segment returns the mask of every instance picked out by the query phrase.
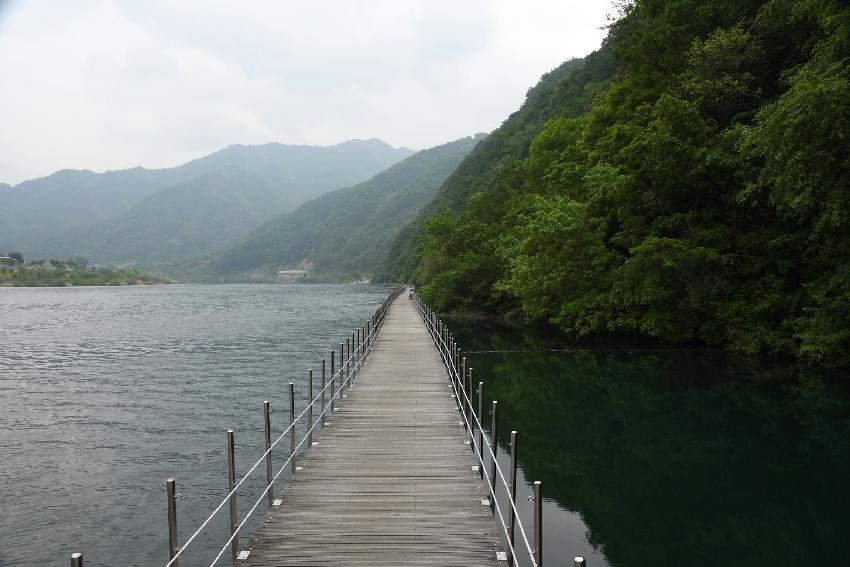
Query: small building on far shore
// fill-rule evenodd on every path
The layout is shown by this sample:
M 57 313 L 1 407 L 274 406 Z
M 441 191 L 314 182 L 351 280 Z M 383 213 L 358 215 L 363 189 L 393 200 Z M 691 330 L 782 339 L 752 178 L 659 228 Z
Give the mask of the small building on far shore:
M 303 270 L 278 270 L 277 275 L 278 280 L 282 283 L 296 283 L 300 280 L 309 276 L 309 271 Z

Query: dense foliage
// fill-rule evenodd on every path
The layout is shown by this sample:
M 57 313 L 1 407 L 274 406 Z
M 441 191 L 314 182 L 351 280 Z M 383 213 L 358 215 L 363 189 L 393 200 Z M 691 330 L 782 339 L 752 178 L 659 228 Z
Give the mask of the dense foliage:
M 511 115 L 501 126 L 475 147 L 474 151 L 463 161 L 440 188 L 433 200 L 419 212 L 415 221 L 404 226 L 393 244 L 388 258 L 376 276 L 386 281 L 405 281 L 410 279 L 417 266 L 418 241 L 421 237 L 426 220 L 443 210 L 460 210 L 470 196 L 484 189 L 497 178 L 503 167 L 510 167 L 512 162 L 527 155 L 530 141 L 550 116 L 557 115 L 578 115 L 588 110 L 593 97 L 606 83 L 615 62 L 613 56 L 605 51 L 589 55 L 590 64 L 584 65 L 581 59 L 570 60 L 543 76 L 539 83 L 528 92 L 526 101 L 521 109 Z M 569 76 L 573 78 L 567 85 L 562 81 Z
M 267 277 L 281 266 L 292 268 L 300 267 L 309 268 L 313 279 L 332 279 L 353 273 L 370 274 L 386 259 L 391 245 L 401 227 L 410 222 L 425 205 L 430 202 L 439 187 L 484 136 L 462 139 L 418 152 L 363 183 L 327 193 L 258 227 L 242 242 L 227 250 L 215 264 L 219 274 L 255 274 L 259 277 Z
M 427 221 L 415 276 L 424 286 L 423 295 L 441 309 L 479 308 L 509 311 L 530 320 L 547 321 L 576 336 L 603 332 L 638 333 L 673 342 L 698 342 L 745 352 L 780 353 L 826 364 L 842 365 L 850 362 L 850 165 L 847 138 L 850 127 L 850 9 L 843 2 L 824 0 L 639 0 L 625 4 L 602 49 L 558 85 L 556 92 L 579 101 L 584 90 L 576 88 L 589 72 L 609 71 L 610 80 L 583 115 L 556 110 L 535 134 L 524 157 L 507 154 L 498 168 L 492 168 L 460 208 L 443 207 Z

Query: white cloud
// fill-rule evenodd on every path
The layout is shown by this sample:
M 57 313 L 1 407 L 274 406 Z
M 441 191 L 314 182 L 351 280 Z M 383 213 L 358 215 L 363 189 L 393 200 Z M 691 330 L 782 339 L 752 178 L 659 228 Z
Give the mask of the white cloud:
M 490 131 L 520 105 L 528 88 L 544 73 L 568 58 L 583 55 L 599 47 L 611 1 L 541 0 L 369 0 L 280 1 L 162 0 L 24 0 L 0 2 L 0 181 L 16 182 L 66 167 L 105 170 L 141 165 L 152 167 L 175 165 L 233 143 L 289 143 L 330 144 L 352 138 L 380 137 L 392 144 L 423 148 L 480 131 Z

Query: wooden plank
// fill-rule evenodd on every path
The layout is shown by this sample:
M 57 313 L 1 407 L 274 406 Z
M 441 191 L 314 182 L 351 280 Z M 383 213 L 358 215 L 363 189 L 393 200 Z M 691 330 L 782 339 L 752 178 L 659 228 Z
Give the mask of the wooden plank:
M 246 567 L 323 566 L 480 566 L 507 565 L 496 560 L 496 552 L 503 550 L 498 528 L 489 507 L 480 503 L 487 490 L 471 467 L 474 463 L 451 391 L 444 367 L 425 326 L 406 294 L 402 294 L 393 304 L 376 343 L 356 381 L 324 430 L 283 492 L 281 506 L 269 513 L 249 543 L 250 557 L 237 563 Z

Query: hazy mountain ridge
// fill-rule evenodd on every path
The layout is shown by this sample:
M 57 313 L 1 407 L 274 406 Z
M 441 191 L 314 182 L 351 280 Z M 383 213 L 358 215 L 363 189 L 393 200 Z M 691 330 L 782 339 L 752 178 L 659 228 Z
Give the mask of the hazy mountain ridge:
M 259 275 L 266 275 L 281 265 L 290 267 L 307 266 L 316 274 L 370 273 L 384 261 L 391 245 L 401 227 L 410 222 L 433 197 L 439 187 L 463 159 L 485 136 L 477 135 L 418 152 L 363 183 L 324 194 L 289 213 L 271 220 L 253 231 L 244 241 L 225 252 L 215 265 L 215 271 L 221 274 L 252 271 Z
M 241 171 L 232 170 L 211 173 L 154 194 L 118 216 L 93 226 L 69 232 L 51 246 L 63 256 L 75 253 L 106 263 L 134 263 L 159 269 L 171 273 L 183 273 L 190 269 L 187 263 L 192 259 L 227 245 L 242 237 L 254 227 L 291 206 L 292 202 L 265 178 Z
M 241 237 L 261 222 L 327 191 L 365 180 L 411 154 L 412 150 L 394 148 L 377 139 L 348 141 L 329 147 L 288 145 L 274 143 L 257 146 L 235 145 L 173 168 L 151 170 L 139 167 L 130 169 L 97 173 L 86 170 L 62 170 L 46 177 L 0 188 L 0 248 L 23 250 L 25 254 L 45 257 L 85 254 L 97 262 L 120 260 L 152 267 L 162 267 L 164 250 L 182 250 L 181 254 L 202 254 L 225 243 L 216 236 L 207 241 L 200 236 L 213 234 L 212 226 L 202 228 L 202 217 L 196 213 L 205 209 L 204 198 L 210 198 L 209 211 L 231 206 L 228 217 L 245 224 L 238 228 L 227 221 L 223 233 L 233 238 Z M 169 211 L 170 204 L 179 203 L 181 192 L 194 194 L 194 207 L 178 207 Z M 240 191 L 226 190 L 221 184 L 226 178 Z M 166 264 L 180 265 L 185 257 L 167 258 Z M 239 197 L 239 192 L 259 199 L 256 206 L 248 199 Z M 183 226 L 173 218 L 176 211 L 182 211 Z M 130 242 L 119 235 L 138 235 L 138 240 Z M 122 234 L 121 223 L 128 223 L 127 230 Z M 198 229 L 198 234 L 190 234 L 192 226 Z M 159 227 L 157 233 L 144 227 Z

